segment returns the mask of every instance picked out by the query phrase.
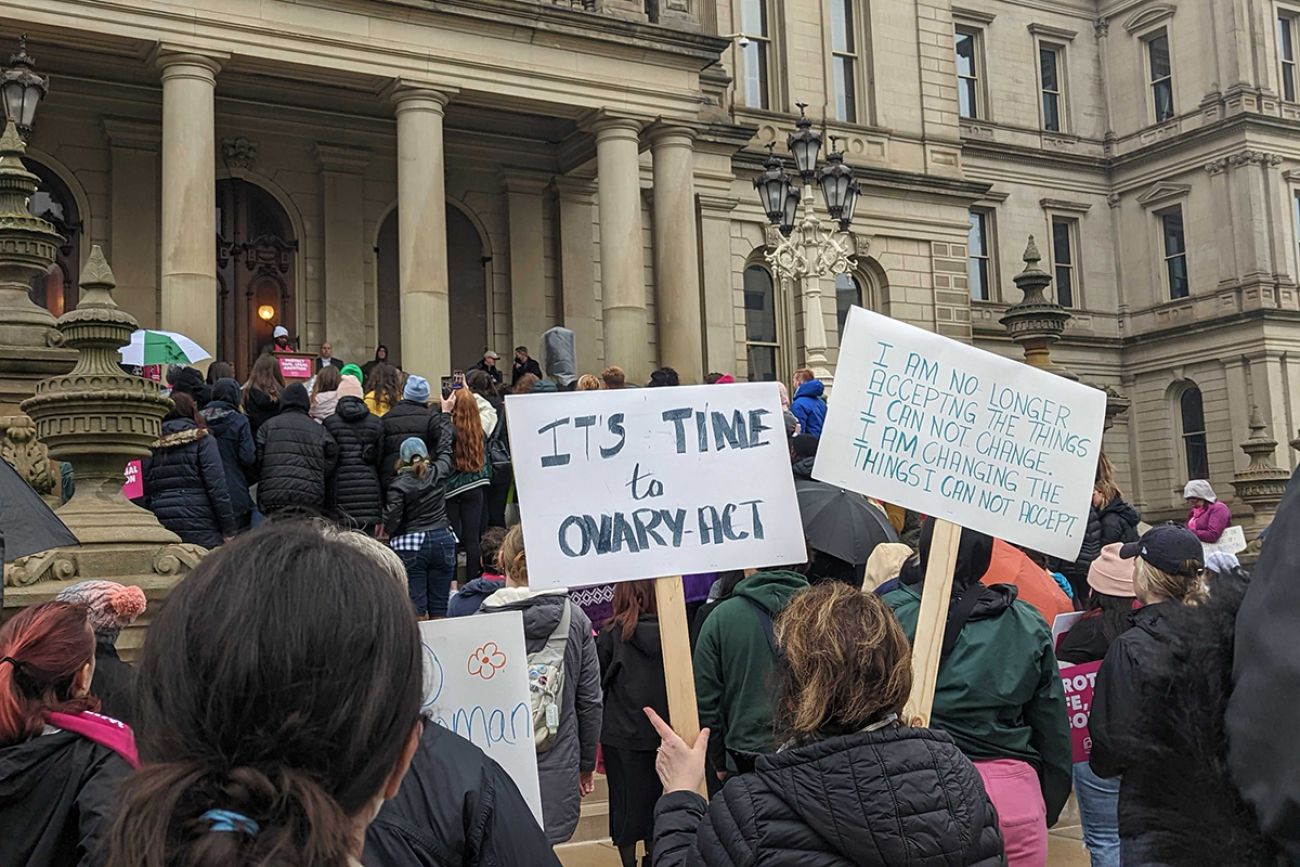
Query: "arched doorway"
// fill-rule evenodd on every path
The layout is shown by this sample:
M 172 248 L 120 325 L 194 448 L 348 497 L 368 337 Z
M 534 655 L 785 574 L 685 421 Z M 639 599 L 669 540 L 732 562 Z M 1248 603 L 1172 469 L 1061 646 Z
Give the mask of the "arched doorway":
M 25 166 L 39 178 L 38 188 L 28 201 L 28 213 L 48 221 L 63 238 L 63 243 L 57 248 L 55 261 L 44 274 L 38 274 L 31 280 L 31 298 L 38 306 L 45 307 L 55 318 L 75 308 L 79 298 L 78 280 L 80 275 L 79 258 L 82 224 L 74 196 L 59 176 L 47 167 L 32 160 L 25 160 Z
M 480 359 L 485 348 L 491 345 L 487 304 L 487 265 L 491 259 L 489 247 L 472 220 L 457 207 L 449 203 L 446 209 L 449 289 L 451 359 L 454 369 L 466 369 Z M 398 212 L 394 208 L 381 224 L 376 243 L 377 273 L 378 342 L 388 346 L 390 358 L 401 364 L 400 255 L 398 233 Z
M 234 363 L 240 379 L 246 376 L 257 354 L 272 341 L 272 331 L 276 325 L 283 325 L 297 337 L 295 260 L 298 243 L 288 214 L 271 194 L 254 183 L 238 178 L 218 180 L 216 193 L 218 234 L 217 243 L 218 311 L 217 345 L 213 357 Z M 258 315 L 261 308 L 270 308 L 267 319 Z

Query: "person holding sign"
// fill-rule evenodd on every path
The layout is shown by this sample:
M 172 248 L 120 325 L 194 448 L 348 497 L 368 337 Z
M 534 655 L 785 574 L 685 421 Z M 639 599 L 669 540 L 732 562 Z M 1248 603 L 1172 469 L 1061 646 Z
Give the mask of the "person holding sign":
M 1187 528 L 1194 533 L 1201 542 L 1209 544 L 1217 543 L 1231 522 L 1232 517 L 1230 507 L 1219 501 L 1209 482 L 1205 480 L 1191 480 L 1185 487 L 1184 496 L 1191 510 L 1187 520 Z
M 880 598 L 832 581 L 798 594 L 776 621 L 775 640 L 781 652 L 777 673 L 776 731 L 784 746 L 775 754 L 760 756 L 753 772 L 731 779 L 709 804 L 696 792 L 703 779 L 708 730 L 702 731 L 694 746 L 685 743 L 651 708 L 645 710 L 662 739 L 657 767 L 666 793 L 655 808 L 655 867 L 725 867 L 760 864 L 782 867 L 851 864 L 863 867 L 1002 865 L 1002 846 L 996 815 L 976 770 L 944 731 L 906 726 L 900 718 L 912 685 L 910 648 L 899 624 Z
M 1072 746 L 1063 688 L 1047 623 L 1030 605 L 1017 601 L 1015 588 L 1002 584 L 987 587 L 979 582 L 991 563 L 994 538 L 965 527 L 960 534 L 931 717 L 933 726 L 950 734 L 961 751 L 975 763 L 998 813 L 1009 867 L 1044 867 L 1047 855 L 1047 829 L 1056 822 L 1070 795 L 1072 772 Z M 934 521 L 928 521 L 921 532 L 919 569 L 909 563 L 902 586 L 883 597 L 894 610 L 910 642 L 915 639 L 925 573 L 934 537 Z

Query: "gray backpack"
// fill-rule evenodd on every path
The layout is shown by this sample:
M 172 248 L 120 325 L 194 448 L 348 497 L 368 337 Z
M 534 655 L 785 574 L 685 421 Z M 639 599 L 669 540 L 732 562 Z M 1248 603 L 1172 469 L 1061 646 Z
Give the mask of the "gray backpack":
M 535 746 L 538 753 L 546 752 L 554 746 L 558 733 L 564 683 L 563 663 L 571 619 L 571 603 L 566 599 L 563 604 L 563 611 L 559 622 L 542 649 L 528 656 L 528 667 L 530 702 L 532 712 Z

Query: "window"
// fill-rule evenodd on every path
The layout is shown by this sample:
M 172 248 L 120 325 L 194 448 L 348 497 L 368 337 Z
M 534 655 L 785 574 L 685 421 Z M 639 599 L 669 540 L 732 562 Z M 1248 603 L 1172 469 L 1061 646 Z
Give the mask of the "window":
M 1280 15 L 1278 19 L 1278 47 L 1281 66 L 1281 81 L 1284 101 L 1297 102 L 1296 59 L 1297 55 L 1296 34 L 1297 16 L 1287 15 Z
M 745 269 L 743 279 L 743 293 L 747 352 L 750 381 L 774 381 L 778 380 L 777 359 L 779 348 L 776 308 L 776 293 L 770 272 L 761 266 L 751 265 Z
M 990 235 L 991 213 L 981 210 L 970 210 L 970 229 L 968 243 L 969 269 L 969 287 L 972 300 L 991 301 L 991 284 L 992 280 L 990 251 L 992 247 Z
M 1075 266 L 1075 237 L 1077 233 L 1077 221 L 1072 219 L 1057 217 L 1051 219 L 1052 239 L 1052 257 L 1058 304 L 1064 307 L 1075 307 L 1077 299 L 1077 286 Z
M 748 44 L 740 48 L 745 105 L 755 108 L 770 109 L 769 69 L 771 46 L 768 0 L 741 0 L 741 34 L 748 39 Z
M 55 260 L 47 270 L 32 277 L 30 281 L 31 297 L 34 303 L 47 309 L 53 316 L 58 317 L 75 308 L 79 300 L 78 276 L 82 224 L 72 192 L 59 176 L 42 164 L 28 157 L 24 162 L 27 168 L 37 176 L 39 181 L 37 189 L 27 202 L 28 212 L 51 223 L 64 240 L 56 249 Z
M 1064 129 L 1063 122 L 1064 107 L 1063 102 L 1062 62 L 1063 50 L 1058 46 L 1043 44 L 1039 47 L 1042 116 L 1043 130 L 1060 133 Z
M 841 121 L 853 123 L 857 121 L 855 67 L 856 63 L 856 41 L 854 35 L 854 21 L 853 0 L 831 0 L 831 29 L 833 80 L 836 118 Z
M 1155 119 L 1158 124 L 1173 119 L 1175 113 L 1173 96 L 1172 73 L 1168 36 L 1164 30 L 1146 39 L 1149 79 L 1152 92 Z
M 959 112 L 962 119 L 978 119 L 981 115 L 979 93 L 979 31 L 974 29 L 958 27 L 955 36 L 956 60 L 958 79 Z
M 1188 479 L 1206 479 L 1209 475 L 1208 453 L 1202 394 L 1199 388 L 1193 385 L 1183 390 L 1179 397 L 1179 409 L 1181 425 L 1181 432 Z
M 837 319 L 838 333 L 842 341 L 847 318 L 852 306 L 864 306 L 863 292 L 861 285 L 856 277 L 850 274 L 837 274 L 835 278 Z
M 1170 297 L 1174 299 L 1189 297 L 1189 282 L 1183 218 L 1181 208 L 1176 208 L 1160 214 L 1163 243 L 1163 250 Z

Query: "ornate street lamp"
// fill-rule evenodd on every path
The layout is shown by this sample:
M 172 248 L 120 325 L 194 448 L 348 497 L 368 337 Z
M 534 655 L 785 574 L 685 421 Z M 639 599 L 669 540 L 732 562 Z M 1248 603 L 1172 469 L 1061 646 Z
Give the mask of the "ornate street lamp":
M 34 71 L 35 60 L 26 52 L 26 35 L 20 36 L 18 52 L 10 56 L 10 67 L 0 72 L 0 92 L 3 98 L 6 119 L 13 122 L 24 139 L 28 138 L 32 131 L 36 110 L 41 100 L 49 91 L 48 79 Z
M 753 181 L 765 213 L 772 225 L 780 225 L 785 212 L 786 202 L 791 189 L 791 180 L 784 170 L 781 161 L 773 153 L 774 143 L 768 143 L 769 155 L 765 163 L 765 170 Z
M 806 103 L 797 103 L 801 115 L 796 123 L 796 131 L 788 136 L 788 147 L 794 157 L 799 172 L 805 183 L 811 182 L 814 176 L 818 156 L 822 142 L 822 136 L 812 129 L 812 122 L 805 115 Z

